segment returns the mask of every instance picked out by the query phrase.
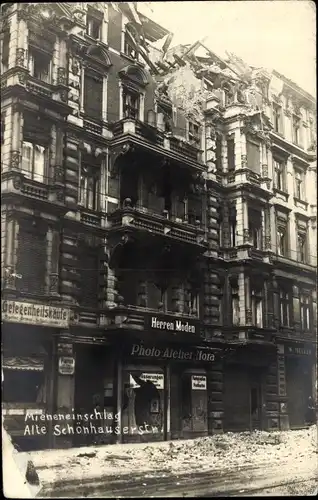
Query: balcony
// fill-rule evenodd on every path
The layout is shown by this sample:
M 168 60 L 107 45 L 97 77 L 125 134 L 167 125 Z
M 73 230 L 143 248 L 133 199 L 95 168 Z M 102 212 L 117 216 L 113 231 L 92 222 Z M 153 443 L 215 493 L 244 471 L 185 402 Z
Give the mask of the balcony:
M 26 98 L 26 95 L 31 95 L 36 99 L 43 102 L 43 100 L 51 102 L 51 107 L 63 115 L 71 113 L 72 109 L 67 105 L 69 88 L 65 85 L 66 78 L 63 79 L 59 78 L 58 84 L 54 85 L 33 77 L 25 67 L 21 66 L 16 66 L 6 72 L 1 78 L 2 99 L 12 92 L 18 93 L 21 98 Z M 61 74 L 62 70 L 65 72 L 64 68 L 58 68 L 59 74 Z
M 317 263 L 317 255 L 310 255 L 306 262 L 301 261 L 291 257 L 287 253 L 286 255 L 282 255 L 278 253 L 271 253 L 271 257 L 274 264 L 279 265 L 279 267 L 284 268 L 291 270 L 292 268 L 300 270 L 304 272 L 315 273 L 316 275 Z
M 187 142 L 169 134 L 165 134 L 153 126 L 137 120 L 128 118 L 112 124 L 112 130 L 114 137 L 113 146 L 126 144 L 128 138 L 134 145 L 147 150 L 164 155 L 172 160 L 194 167 L 198 170 L 203 171 L 205 167 L 201 161 L 201 150 Z
M 146 307 L 119 305 L 109 312 L 110 321 L 106 328 L 107 330 L 114 331 L 122 330 L 139 332 L 137 336 L 144 339 L 151 339 L 172 340 L 181 341 L 179 340 L 194 342 L 200 338 L 201 330 L 201 323 L 199 317 L 176 313 L 164 313 L 158 310 L 152 310 Z
M 176 217 L 172 216 L 166 211 L 161 214 L 156 213 L 145 207 L 132 207 L 129 200 L 125 200 L 125 206 L 115 211 L 109 216 L 110 228 L 111 232 L 122 232 L 126 233 L 131 232 L 138 233 L 141 235 L 150 234 L 161 238 L 162 237 L 171 242 L 182 243 L 194 246 L 204 251 L 207 247 L 207 243 L 205 239 L 205 231 L 201 226 L 201 222 L 197 220 L 194 225 L 184 221 L 180 221 Z
M 271 264 L 271 259 L 268 251 L 260 249 L 244 244 L 247 247 L 235 248 L 231 248 L 223 249 L 219 253 L 219 257 L 227 261 L 235 261 L 240 262 L 245 261 L 243 262 L 249 261 L 258 262 L 267 264 Z
M 271 329 L 263 329 L 251 326 L 237 327 L 223 328 L 223 336 L 224 340 L 230 343 L 241 344 L 273 344 L 276 336 L 275 332 Z
M 283 326 L 279 326 L 277 333 L 277 338 L 280 339 L 293 340 L 305 342 L 316 342 L 316 332 L 315 334 L 316 328 L 313 326 L 312 330 L 302 331 L 298 324 L 292 327 Z
M 16 199 L 17 196 L 22 196 L 26 199 L 32 200 L 33 204 L 47 203 L 52 204 L 58 212 L 66 210 L 64 202 L 64 190 L 63 185 L 59 182 L 54 180 L 54 183 L 50 185 L 36 181 L 27 177 L 17 168 L 16 169 L 12 160 L 13 167 L 3 172 L 1 178 L 1 190 L 4 202 L 7 199 Z M 18 156 L 20 152 L 16 152 Z

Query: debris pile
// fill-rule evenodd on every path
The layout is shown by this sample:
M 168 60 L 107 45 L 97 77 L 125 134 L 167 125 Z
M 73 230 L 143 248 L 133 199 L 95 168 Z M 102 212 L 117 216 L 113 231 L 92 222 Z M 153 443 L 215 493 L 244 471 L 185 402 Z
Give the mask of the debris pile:
M 51 450 L 39 451 L 31 453 L 31 457 L 38 471 L 41 481 L 48 483 L 58 481 L 69 480 L 71 471 L 72 479 L 87 477 L 119 476 L 131 473 L 135 474 L 160 475 L 166 474 L 193 473 L 206 470 L 223 471 L 245 467 L 260 467 L 271 464 L 290 464 L 291 468 L 297 468 L 300 462 L 307 463 L 311 467 L 317 463 L 317 426 L 312 426 L 308 429 L 280 432 L 267 432 L 261 431 L 237 433 L 228 433 L 195 439 L 193 440 L 140 444 L 106 445 L 93 448 L 87 448 L 64 450 Z

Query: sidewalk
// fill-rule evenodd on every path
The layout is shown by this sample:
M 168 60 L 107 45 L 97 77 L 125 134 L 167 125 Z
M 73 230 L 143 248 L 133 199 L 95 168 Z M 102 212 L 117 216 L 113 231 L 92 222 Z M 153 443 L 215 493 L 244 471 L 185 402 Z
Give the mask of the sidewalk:
M 166 485 L 176 483 L 177 476 L 187 478 L 191 475 L 198 477 L 202 474 L 209 478 L 216 473 L 218 478 L 223 474 L 233 471 L 272 467 L 276 470 L 274 477 L 282 467 L 291 477 L 296 476 L 299 467 L 314 478 L 317 470 L 317 426 L 312 426 L 308 429 L 280 432 L 229 433 L 191 440 L 156 443 L 129 444 L 76 448 L 68 450 L 48 450 L 29 453 L 39 475 L 43 489 L 39 496 L 56 496 L 63 491 L 65 496 L 79 495 L 90 496 L 103 493 L 105 485 L 113 490 L 120 488 L 124 481 L 132 487 L 134 482 L 137 489 L 154 481 L 154 490 L 158 488 L 158 481 L 164 481 Z

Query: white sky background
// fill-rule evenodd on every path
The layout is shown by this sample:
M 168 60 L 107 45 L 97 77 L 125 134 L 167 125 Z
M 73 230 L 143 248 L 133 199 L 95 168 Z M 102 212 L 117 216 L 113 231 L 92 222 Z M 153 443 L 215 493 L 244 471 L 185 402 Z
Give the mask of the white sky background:
M 299 85 L 316 97 L 316 8 L 314 2 L 305 0 L 253 0 L 223 1 L 219 0 L 209 1 L 179 1 L 160 2 L 138 2 L 138 9 L 156 22 L 175 34 L 172 45 L 183 43 L 192 43 L 206 36 L 205 44 L 222 57 L 226 51 L 233 52 L 249 64 L 258 67 L 265 67 L 276 70 Z

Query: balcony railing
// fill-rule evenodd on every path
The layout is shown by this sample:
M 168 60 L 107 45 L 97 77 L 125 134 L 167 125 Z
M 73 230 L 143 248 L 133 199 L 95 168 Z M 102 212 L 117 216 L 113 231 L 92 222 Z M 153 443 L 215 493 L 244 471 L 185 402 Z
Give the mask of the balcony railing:
M 204 247 L 206 245 L 205 236 L 205 230 L 201 227 L 201 223 L 198 219 L 195 225 L 184 221 L 178 221 L 176 217 L 170 217 L 168 213 L 159 214 L 144 207 L 134 207 L 127 205 L 112 213 L 109 217 L 112 229 L 125 229 L 134 228 L 143 231 L 147 230 L 159 235 L 189 243 L 199 245 Z
M 185 141 L 171 135 L 166 134 L 151 125 L 145 123 L 138 120 L 127 118 L 112 125 L 112 131 L 115 138 L 119 137 L 126 134 L 130 134 L 144 139 L 149 143 L 163 147 L 163 148 L 193 161 L 200 161 L 201 150 L 197 147 Z

